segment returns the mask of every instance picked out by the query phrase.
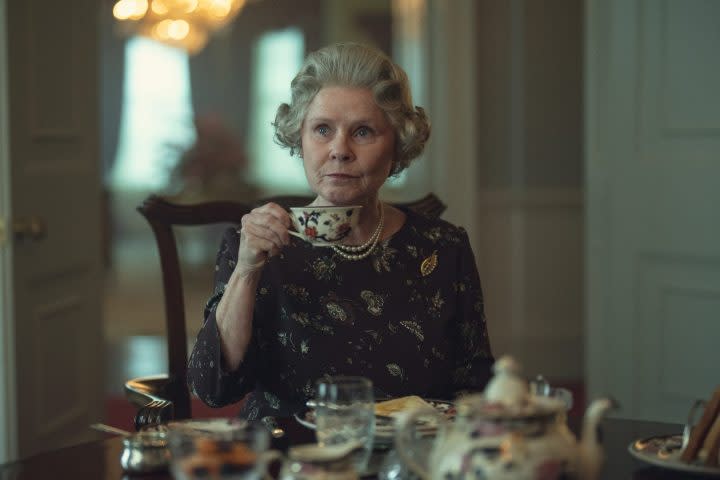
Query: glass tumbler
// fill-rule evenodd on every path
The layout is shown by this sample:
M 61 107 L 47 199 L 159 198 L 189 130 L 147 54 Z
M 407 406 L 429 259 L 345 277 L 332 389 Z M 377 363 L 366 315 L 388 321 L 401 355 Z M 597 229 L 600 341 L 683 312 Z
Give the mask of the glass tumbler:
M 270 440 L 269 432 L 261 425 L 247 422 L 238 419 L 216 420 L 212 419 L 204 424 L 198 422 L 185 424 L 181 422 L 171 423 L 168 430 L 168 440 L 171 456 L 170 466 L 175 480 L 260 480 L 266 476 L 268 462 L 279 457 L 276 452 L 269 450 Z
M 316 437 L 320 446 L 356 444 L 362 447 L 353 456 L 353 465 L 359 475 L 365 472 L 372 450 L 375 422 L 373 386 L 371 381 L 365 377 L 349 376 L 333 376 L 320 379 L 316 385 Z

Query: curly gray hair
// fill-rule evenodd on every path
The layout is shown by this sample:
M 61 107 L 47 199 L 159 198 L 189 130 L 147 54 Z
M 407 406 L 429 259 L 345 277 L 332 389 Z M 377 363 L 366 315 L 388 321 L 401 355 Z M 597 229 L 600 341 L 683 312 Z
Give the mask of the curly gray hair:
M 430 134 L 430 121 L 422 107 L 413 106 L 407 74 L 384 53 L 372 47 L 354 43 L 341 43 L 328 46 L 309 54 L 300 70 L 291 83 L 291 104 L 284 103 L 279 106 L 274 123 L 276 143 L 290 149 L 291 154 L 302 152 L 301 131 L 308 107 L 318 92 L 326 86 L 342 86 L 367 88 L 372 91 L 376 103 L 385 113 L 396 133 L 396 152 L 390 175 L 396 175 L 409 166 L 410 162 L 421 154 Z

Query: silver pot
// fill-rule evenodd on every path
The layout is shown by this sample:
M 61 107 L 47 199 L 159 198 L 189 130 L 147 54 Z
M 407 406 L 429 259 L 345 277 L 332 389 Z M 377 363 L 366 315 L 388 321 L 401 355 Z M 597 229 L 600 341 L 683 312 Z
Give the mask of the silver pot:
M 131 473 L 148 473 L 166 470 L 168 467 L 170 455 L 168 449 L 166 431 L 149 431 L 136 433 L 128 436 L 123 439 L 123 449 L 120 460 L 123 471 Z

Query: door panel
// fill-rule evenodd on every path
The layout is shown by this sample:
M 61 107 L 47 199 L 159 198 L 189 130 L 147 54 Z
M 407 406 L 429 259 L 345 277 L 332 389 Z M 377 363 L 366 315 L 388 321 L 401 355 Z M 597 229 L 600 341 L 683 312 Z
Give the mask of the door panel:
M 20 456 L 92 438 L 87 425 L 102 419 L 102 398 L 103 346 L 101 308 L 101 194 L 99 150 L 97 21 L 99 5 L 93 0 L 58 2 L 54 0 L 27 0 L 7 2 L 11 199 L 11 223 L 22 225 L 32 218 L 40 222 L 45 232 L 36 238 L 28 232 L 15 234 L 13 241 L 12 277 L 14 296 L 15 365 L 17 384 L 18 447 Z
M 715 345 L 720 332 L 717 314 L 720 303 L 720 218 L 715 210 L 720 203 L 720 100 L 716 92 L 720 80 L 719 31 L 720 3 L 711 0 L 615 1 L 589 1 L 587 56 L 587 182 L 588 214 L 587 231 L 588 297 L 588 377 L 591 394 L 613 393 L 623 406 L 620 415 L 657 420 L 684 422 L 694 398 L 708 397 L 718 382 L 715 366 L 720 362 L 720 352 Z

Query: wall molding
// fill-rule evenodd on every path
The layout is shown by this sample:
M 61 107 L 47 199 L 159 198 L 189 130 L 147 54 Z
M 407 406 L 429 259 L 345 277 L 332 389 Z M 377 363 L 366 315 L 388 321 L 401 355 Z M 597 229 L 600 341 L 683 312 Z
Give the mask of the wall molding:
M 34 398 L 33 419 L 34 436 L 52 436 L 69 424 L 81 421 L 88 408 L 87 399 L 82 395 L 86 380 L 77 376 L 59 379 L 54 371 L 42 368 L 50 350 L 47 346 L 58 340 L 52 333 L 67 328 L 80 328 L 82 324 L 75 324 L 74 318 L 81 318 L 86 304 L 86 300 L 74 295 L 43 304 L 36 307 L 32 318 L 34 331 L 39 332 L 33 339 L 32 347 L 33 369 L 38 374 L 33 380 L 35 384 L 33 391 L 47 393 Z M 52 403 L 54 408 L 66 407 L 65 410 L 48 411 L 47 399 L 57 382 L 61 383 L 60 387 L 74 392 L 73 398 L 82 398 L 82 402 L 77 402 L 67 405 L 62 405 L 57 402 Z M 77 343 L 73 349 L 69 344 L 67 352 L 71 354 L 65 357 L 69 372 L 79 371 L 78 364 L 83 358 L 77 354 L 85 347 Z M 79 341 L 73 335 L 63 341 L 69 343 Z
M 576 381 L 584 378 L 584 366 L 582 361 L 568 361 L 568 359 L 582 359 L 584 348 L 584 335 L 580 334 L 566 335 L 551 331 L 544 335 L 523 336 L 493 335 L 492 341 L 493 355 L 497 358 L 506 353 L 511 354 L 522 362 L 524 375 L 529 378 L 533 378 L 537 375 L 541 374 L 547 378 L 558 380 Z
M 476 254 L 479 260 L 481 277 L 485 291 L 489 331 L 495 356 L 510 352 L 521 361 L 529 375 L 543 374 L 547 377 L 574 380 L 583 379 L 584 335 L 582 316 L 583 253 L 584 194 L 581 188 L 533 188 L 524 190 L 509 188 L 478 191 L 478 206 L 482 248 Z
M 430 85 L 428 110 L 433 122 L 432 140 L 428 144 L 428 158 L 433 159 L 431 188 L 448 206 L 444 218 L 453 224 L 465 227 L 473 249 L 477 250 L 477 214 L 474 208 L 467 208 L 476 204 L 478 170 L 476 137 L 478 118 L 477 110 L 467 107 L 476 105 L 477 85 L 476 6 L 475 0 L 457 0 L 452 3 L 436 0 L 428 4 L 428 26 L 430 63 L 429 80 Z

